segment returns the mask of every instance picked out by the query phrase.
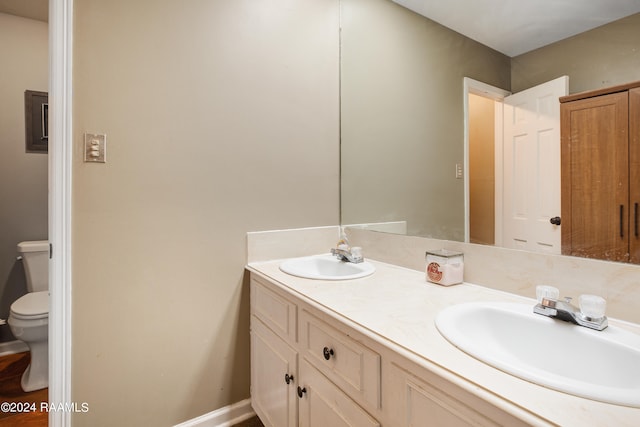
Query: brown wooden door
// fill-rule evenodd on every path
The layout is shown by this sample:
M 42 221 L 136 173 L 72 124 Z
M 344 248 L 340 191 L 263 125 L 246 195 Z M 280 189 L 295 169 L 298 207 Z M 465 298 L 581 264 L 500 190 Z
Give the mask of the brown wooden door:
M 562 254 L 619 261 L 629 261 L 629 161 L 628 116 L 629 110 L 628 91 L 564 103 L 561 106 L 561 161 L 562 187 L 561 191 L 562 215 Z
M 630 178 L 630 228 L 629 240 L 630 262 L 636 263 L 640 263 L 640 88 L 636 88 L 629 91 L 629 156 Z

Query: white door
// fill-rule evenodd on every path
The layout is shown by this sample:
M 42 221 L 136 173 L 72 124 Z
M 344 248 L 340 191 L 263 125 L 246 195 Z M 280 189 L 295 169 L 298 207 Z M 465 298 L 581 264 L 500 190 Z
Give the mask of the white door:
M 504 98 L 503 111 L 503 225 L 502 246 L 539 252 L 559 254 L 561 249 L 561 225 L 554 225 L 550 220 L 560 216 L 560 111 L 559 97 L 568 95 L 568 77 L 565 76 Z

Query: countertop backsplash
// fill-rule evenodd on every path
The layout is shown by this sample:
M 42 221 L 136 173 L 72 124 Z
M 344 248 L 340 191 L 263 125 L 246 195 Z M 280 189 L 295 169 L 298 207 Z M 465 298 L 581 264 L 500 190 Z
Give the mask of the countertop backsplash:
M 363 257 L 424 272 L 425 266 L 425 251 L 443 249 L 464 252 L 464 281 L 471 283 L 535 299 L 535 289 L 537 285 L 547 284 L 559 288 L 561 296 L 570 296 L 576 298 L 581 294 L 592 294 L 599 295 L 607 299 L 607 316 L 640 324 L 640 266 L 628 264 L 557 255 L 552 255 L 481 245 L 349 228 L 347 235 L 352 246 L 362 246 Z M 340 227 L 335 226 L 247 233 L 247 263 L 326 253 L 336 244 L 340 235 Z

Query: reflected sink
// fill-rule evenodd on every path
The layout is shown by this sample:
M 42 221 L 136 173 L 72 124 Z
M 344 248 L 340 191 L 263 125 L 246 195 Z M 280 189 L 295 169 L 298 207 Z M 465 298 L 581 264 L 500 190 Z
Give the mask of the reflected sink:
M 533 305 L 506 303 L 492 303 L 478 302 L 454 305 L 443 310 L 436 316 L 436 325 L 440 333 L 450 342 L 458 348 L 481 361 L 515 376 L 552 389 L 603 402 L 640 408 L 640 376 L 637 371 L 640 364 L 640 336 L 612 325 L 601 332 L 532 313 Z
M 288 274 L 304 278 L 324 280 L 346 280 L 360 278 L 370 275 L 375 271 L 375 267 L 370 263 L 366 261 L 357 264 L 338 260 L 336 257 L 330 254 L 290 259 L 280 264 L 280 270 Z

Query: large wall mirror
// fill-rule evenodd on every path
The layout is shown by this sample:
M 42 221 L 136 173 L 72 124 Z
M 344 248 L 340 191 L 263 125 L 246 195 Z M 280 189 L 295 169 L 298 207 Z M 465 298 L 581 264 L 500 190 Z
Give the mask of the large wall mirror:
M 476 172 L 482 168 L 494 170 L 495 108 L 495 94 L 476 97 L 465 94 L 465 81 L 480 82 L 480 89 L 483 84 L 504 92 L 517 93 L 567 75 L 569 94 L 640 80 L 640 14 L 635 14 L 544 47 L 513 57 L 503 54 L 388 0 L 341 0 L 341 221 L 343 225 L 366 224 L 384 224 L 380 230 L 395 230 L 411 235 L 495 245 L 494 237 L 500 214 L 492 211 L 496 176 L 484 177 Z M 471 134 L 485 135 L 491 139 L 486 152 L 479 144 L 470 150 L 465 140 Z M 475 116 L 476 104 L 479 112 L 486 103 L 487 115 Z

